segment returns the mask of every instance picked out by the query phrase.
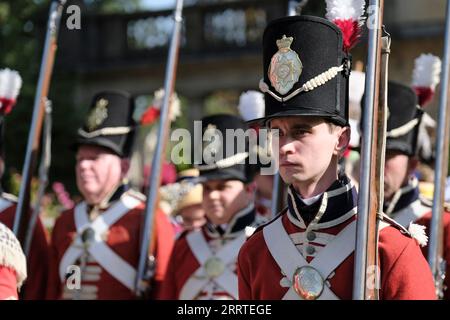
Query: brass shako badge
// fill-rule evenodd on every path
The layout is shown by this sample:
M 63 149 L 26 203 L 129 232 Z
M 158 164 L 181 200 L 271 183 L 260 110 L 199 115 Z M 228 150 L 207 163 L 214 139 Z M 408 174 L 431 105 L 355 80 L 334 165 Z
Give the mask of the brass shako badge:
M 279 50 L 272 56 L 268 72 L 269 80 L 276 91 L 283 95 L 289 92 L 298 80 L 302 72 L 303 65 L 297 53 L 290 48 L 293 41 L 293 37 L 288 37 L 284 36 L 276 41 Z
M 107 111 L 108 100 L 101 98 L 96 103 L 95 108 L 92 109 L 87 119 L 87 121 L 86 126 L 89 131 L 92 131 L 99 127 L 108 116 L 108 109 Z

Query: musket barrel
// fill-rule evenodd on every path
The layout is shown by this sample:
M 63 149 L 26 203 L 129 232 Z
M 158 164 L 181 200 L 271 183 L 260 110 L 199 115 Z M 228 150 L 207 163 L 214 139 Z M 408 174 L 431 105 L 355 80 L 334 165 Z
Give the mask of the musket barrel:
M 13 231 L 22 243 L 26 229 L 25 224 L 29 207 L 30 193 L 30 185 L 37 158 L 42 128 L 42 124 L 45 110 L 45 105 L 49 89 L 51 76 L 53 68 L 57 46 L 57 39 L 62 12 L 66 0 L 52 1 L 50 7 L 44 49 L 41 63 L 37 88 L 34 102 L 32 120 L 27 144 L 26 153 L 22 174 L 22 180 L 19 195 L 18 203 L 14 220 Z
M 372 155 L 371 153 L 374 136 L 374 115 L 378 97 L 379 72 L 380 56 L 380 39 L 381 33 L 383 0 L 371 0 L 369 3 L 373 16 L 370 17 L 374 24 L 369 26 L 368 41 L 368 52 L 365 83 L 365 99 L 364 103 L 365 107 L 362 122 L 364 132 L 361 149 L 360 186 L 358 201 L 358 206 L 355 257 L 353 288 L 353 299 L 358 300 L 364 300 L 366 287 L 366 268 L 367 254 L 368 232 L 371 193 L 376 191 L 371 189 L 371 167 Z
M 444 69 L 441 75 L 441 85 L 438 119 L 436 149 L 436 162 L 434 180 L 434 190 L 432 212 L 432 216 L 430 228 L 430 236 L 428 256 L 428 261 L 436 281 L 438 284 L 440 273 L 439 259 L 442 258 L 442 252 L 439 250 L 442 245 L 442 222 L 443 214 L 444 192 L 445 178 L 447 175 L 447 169 L 449 146 L 449 117 L 448 106 L 450 50 L 450 1 L 447 1 L 445 30 L 444 47 L 443 61 L 442 65 Z
M 158 208 L 157 199 L 159 190 L 162 164 L 165 148 L 165 144 L 167 140 L 170 127 L 169 111 L 170 105 L 170 99 L 173 92 L 175 81 L 181 30 L 182 16 L 183 0 L 177 0 L 174 15 L 174 28 L 169 49 L 168 62 L 166 67 L 164 88 L 165 92 L 160 116 L 160 120 L 158 132 L 157 143 L 151 169 L 150 180 L 143 225 L 143 236 L 141 242 L 141 246 L 135 286 L 137 294 L 142 294 L 145 289 L 144 279 L 144 275 L 146 271 L 150 241 L 150 233 L 153 228 L 155 210 Z

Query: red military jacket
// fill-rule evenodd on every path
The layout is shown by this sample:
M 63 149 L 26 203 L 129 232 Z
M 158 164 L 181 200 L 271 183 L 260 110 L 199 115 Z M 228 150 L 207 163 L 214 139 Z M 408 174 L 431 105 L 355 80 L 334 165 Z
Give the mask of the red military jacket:
M 21 248 L 20 243 L 10 229 L 5 226 L 4 224 L 0 223 L 0 300 L 18 300 L 18 291 L 26 277 L 26 260 Z
M 27 300 L 44 299 L 45 297 L 48 272 L 48 258 L 49 254 L 48 241 L 48 235 L 42 223 L 40 217 L 36 224 L 27 261 L 28 277 L 23 289 L 23 298 Z M 0 199 L 0 222 L 4 223 L 9 228 L 13 228 L 15 214 L 17 205 L 13 196 L 3 193 Z
M 50 272 L 47 293 L 47 299 L 135 299 L 134 284 L 140 249 L 142 215 L 145 207 L 143 196 L 133 191 L 127 191 L 121 195 L 117 201 L 112 202 L 107 210 L 103 212 L 90 223 L 85 202 L 78 204 L 74 209 L 64 212 L 57 220 L 52 234 L 50 258 Z M 167 217 L 161 210 L 157 210 L 154 224 L 156 240 L 155 245 L 156 267 L 152 295 L 156 295 L 164 278 L 168 262 L 174 241 L 174 230 Z M 81 286 L 77 288 L 74 283 L 78 270 L 81 277 Z M 66 273 L 74 266 L 79 268 L 71 276 Z M 83 246 L 83 240 L 86 235 L 87 239 L 84 243 L 89 244 L 89 249 Z
M 249 232 L 255 230 L 251 225 L 255 223 L 255 217 L 256 213 L 252 205 L 235 214 L 224 231 L 209 222 L 199 230 L 182 233 L 176 241 L 159 298 L 174 300 L 226 300 L 237 299 L 238 293 L 236 266 L 236 261 L 239 250 L 247 237 Z M 214 264 L 214 258 L 220 259 L 219 264 Z
M 391 215 L 398 223 L 408 229 L 410 223 L 418 224 L 425 227 L 426 236 L 430 237 L 430 230 L 432 214 L 431 210 L 432 206 L 432 202 L 420 196 L 417 184 L 413 179 L 406 187 L 400 189 L 398 192 L 402 196 L 397 197 L 396 203 L 391 204 L 392 211 Z M 444 290 L 444 299 L 450 300 L 450 213 L 447 207 L 443 215 L 443 228 L 444 232 L 443 239 L 443 257 L 446 262 L 446 276 L 444 283 L 446 290 Z M 425 258 L 428 259 L 428 245 L 426 245 L 421 248 Z
M 326 275 L 321 274 L 325 286 L 318 299 L 352 299 L 354 256 L 354 245 L 357 193 L 347 180 L 345 185 L 334 184 L 315 204 L 308 206 L 301 202 L 294 189 L 290 186 L 288 194 L 288 209 L 268 224 L 256 231 L 241 248 L 238 259 L 239 299 L 301 299 L 294 289 L 295 283 L 292 270 L 304 266 L 303 261 L 317 270 L 327 270 Z M 418 244 L 399 226 L 382 223 L 382 228 L 379 234 L 379 262 L 381 278 L 378 284 L 381 299 L 436 299 L 431 272 L 426 261 L 420 251 Z M 280 254 L 282 263 L 275 261 Z M 283 271 L 279 264 L 284 265 Z M 287 252 L 288 256 L 282 256 Z

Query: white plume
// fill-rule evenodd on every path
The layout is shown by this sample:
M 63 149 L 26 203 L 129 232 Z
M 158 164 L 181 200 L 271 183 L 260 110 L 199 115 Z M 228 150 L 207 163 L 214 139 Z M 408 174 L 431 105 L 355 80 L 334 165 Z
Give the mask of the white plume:
M 360 21 L 362 16 L 364 15 L 365 1 L 363 0 L 326 0 L 326 18 L 331 21 L 340 20 L 347 20 Z
M 417 145 L 421 156 L 422 157 L 427 160 L 433 156 L 434 148 L 431 136 L 430 135 L 429 130 L 433 131 L 436 127 L 436 122 L 428 113 L 424 112 L 420 124 L 419 128 Z
M 172 96 L 170 100 L 170 112 L 169 117 L 171 121 L 173 121 L 182 114 L 181 113 L 180 101 L 176 92 L 173 92 Z M 160 109 L 163 104 L 164 94 L 164 88 L 163 90 L 162 88 L 154 92 L 154 98 L 152 104 L 152 106 L 158 109 Z
M 431 54 L 422 54 L 417 58 L 415 60 L 415 68 L 414 66 L 412 85 L 415 87 L 430 87 L 433 91 L 437 85 L 440 81 L 441 66 L 441 62 L 440 58 Z
M 16 100 L 22 85 L 22 79 L 18 72 L 7 68 L 0 70 L 0 97 L 9 99 Z
M 426 227 L 422 225 L 416 224 L 415 224 L 411 222 L 409 225 L 408 230 L 411 235 L 421 247 L 422 247 L 426 246 L 428 242 L 428 238 L 425 232 Z
M 238 107 L 241 117 L 246 121 L 248 121 L 264 117 L 265 109 L 264 95 L 257 91 L 250 90 L 241 94 L 239 101 L 239 105 Z
M 363 96 L 365 88 L 365 73 L 360 71 L 352 70 L 350 74 L 349 83 L 349 98 L 350 102 L 354 103 L 359 105 Z

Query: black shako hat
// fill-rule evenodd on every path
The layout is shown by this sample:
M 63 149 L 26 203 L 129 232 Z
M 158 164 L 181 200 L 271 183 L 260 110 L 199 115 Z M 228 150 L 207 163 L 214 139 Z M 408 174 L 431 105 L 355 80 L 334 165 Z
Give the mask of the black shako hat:
M 92 101 L 88 115 L 82 128 L 78 130 L 75 146 L 84 145 L 91 145 L 104 147 L 109 149 L 121 157 L 128 157 L 130 152 L 135 128 L 135 123 L 132 116 L 135 109 L 134 100 L 129 93 L 120 91 L 104 91 L 95 95 Z
M 263 37 L 263 67 L 264 77 L 260 83 L 260 89 L 265 95 L 265 117 L 257 120 L 264 123 L 271 118 L 289 116 L 317 116 L 326 118 L 332 122 L 343 126 L 348 125 L 348 87 L 351 64 L 350 57 L 344 50 L 342 32 L 334 23 L 322 18 L 311 16 L 291 16 L 278 19 L 269 23 L 265 30 Z
M 245 183 L 251 182 L 255 175 L 258 166 L 250 164 L 250 143 L 248 127 L 247 123 L 239 117 L 227 114 L 218 114 L 205 117 L 202 120 L 202 143 L 196 144 L 202 146 L 201 150 L 193 150 L 199 155 L 201 155 L 201 163 L 195 166 L 200 172 L 199 182 L 204 182 L 210 180 L 239 180 Z
M 417 145 L 419 128 L 423 113 L 423 109 L 418 104 L 418 99 L 416 94 L 411 87 L 392 81 L 388 81 L 388 97 L 387 102 L 388 108 L 386 134 L 386 150 L 391 151 L 398 151 L 408 156 L 413 156 L 417 154 Z M 365 111 L 364 99 L 365 93 L 362 98 L 362 112 Z M 364 135 L 364 128 L 360 124 L 360 130 Z
M 388 116 L 387 125 L 386 148 L 388 150 L 392 150 L 399 151 L 409 156 L 414 156 L 417 152 L 417 141 L 420 123 L 423 113 L 423 109 L 419 108 L 417 94 L 408 86 L 398 83 L 389 81 L 388 86 Z

